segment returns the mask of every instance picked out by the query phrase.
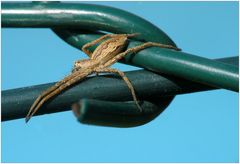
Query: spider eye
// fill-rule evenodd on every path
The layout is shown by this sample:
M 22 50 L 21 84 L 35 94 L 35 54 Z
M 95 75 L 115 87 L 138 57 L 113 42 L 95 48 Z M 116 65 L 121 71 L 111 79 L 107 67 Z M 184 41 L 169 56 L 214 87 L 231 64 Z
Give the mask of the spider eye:
M 81 65 L 77 60 L 75 63 L 74 61 L 74 66 L 81 67 Z

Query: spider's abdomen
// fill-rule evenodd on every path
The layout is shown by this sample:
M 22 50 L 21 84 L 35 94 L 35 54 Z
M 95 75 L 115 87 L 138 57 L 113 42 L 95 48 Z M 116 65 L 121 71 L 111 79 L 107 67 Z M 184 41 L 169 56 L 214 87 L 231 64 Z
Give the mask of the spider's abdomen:
M 125 49 L 128 43 L 127 41 L 127 37 L 123 36 L 119 37 L 115 37 L 103 42 L 96 48 L 91 57 L 91 59 L 94 59 L 98 61 L 102 64 L 103 64 L 112 59 L 120 53 Z

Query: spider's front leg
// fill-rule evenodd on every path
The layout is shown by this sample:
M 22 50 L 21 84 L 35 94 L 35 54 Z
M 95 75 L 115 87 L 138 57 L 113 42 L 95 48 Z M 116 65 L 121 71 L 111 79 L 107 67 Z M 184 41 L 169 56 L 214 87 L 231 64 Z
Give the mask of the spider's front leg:
M 25 121 L 28 122 L 31 118 L 45 102 L 56 95 L 57 95 L 70 86 L 81 80 L 86 77 L 90 74 L 92 73 L 92 69 L 84 69 L 86 70 L 77 71 L 64 78 L 64 79 L 56 83 L 55 85 L 44 92 L 37 98 L 31 107 L 26 117 Z

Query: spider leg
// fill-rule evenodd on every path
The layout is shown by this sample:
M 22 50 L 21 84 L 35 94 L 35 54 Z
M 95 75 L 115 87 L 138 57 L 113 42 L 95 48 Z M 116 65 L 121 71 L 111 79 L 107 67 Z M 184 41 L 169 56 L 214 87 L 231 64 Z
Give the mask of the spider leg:
M 89 69 L 85 71 L 78 71 L 68 76 L 58 83 L 60 85 L 56 85 L 47 90 L 44 94 L 40 95 L 36 101 L 34 103 L 30 109 L 27 116 L 26 117 L 26 121 L 27 123 L 30 119 L 37 111 L 42 105 L 44 103 L 48 100 L 54 96 L 58 94 L 68 87 L 80 80 L 87 76 L 87 75 L 91 74 L 92 71 Z
M 66 77 L 62 80 L 56 83 L 56 84 L 45 91 L 35 100 L 30 109 L 26 117 L 28 117 L 32 111 L 34 107 L 38 104 L 41 99 L 50 93 L 55 90 L 61 85 L 67 81 L 69 79 L 73 77 L 73 74 L 70 75 Z
M 115 63 L 119 60 L 121 59 L 129 53 L 136 53 L 144 49 L 151 47 L 156 47 L 165 48 L 172 49 L 178 51 L 182 50 L 171 45 L 167 45 L 153 42 L 147 42 L 143 44 L 135 47 L 130 48 L 114 57 L 114 58 L 105 63 L 103 67 L 108 67 Z
M 39 103 L 39 100 L 40 102 L 42 98 L 43 98 L 55 90 L 61 85 L 66 82 L 69 78 L 73 77 L 72 73 L 71 75 L 70 75 L 66 77 L 62 80 L 56 83 L 56 84 L 45 91 L 35 100 L 30 109 L 26 117 L 26 122 L 30 119 L 29 117 L 32 112 L 37 104 Z
M 115 73 L 117 74 L 124 80 L 128 87 L 131 92 L 133 98 L 137 106 L 140 110 L 141 112 L 142 110 L 142 109 L 138 102 L 136 94 L 134 89 L 131 83 L 124 73 L 116 69 L 110 68 L 104 68 L 100 69 L 96 69 L 95 72 L 100 73 Z

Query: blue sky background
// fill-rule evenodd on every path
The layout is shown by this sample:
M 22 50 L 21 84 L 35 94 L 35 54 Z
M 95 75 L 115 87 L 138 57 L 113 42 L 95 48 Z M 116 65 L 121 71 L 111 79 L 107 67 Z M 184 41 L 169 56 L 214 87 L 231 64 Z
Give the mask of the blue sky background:
M 71 111 L 35 117 L 26 125 L 23 119 L 2 122 L 2 162 L 238 162 L 238 94 L 227 90 L 217 90 L 177 96 L 167 109 L 158 117 L 150 123 L 140 127 L 124 129 L 84 125 L 77 122 Z M 217 58 L 234 56 L 238 55 L 238 2 L 90 2 L 96 4 L 103 4 L 120 8 L 136 14 L 150 21 L 168 34 L 183 51 L 208 58 Z M 78 50 L 66 44 L 49 29 L 6 29 L 2 30 L 2 90 L 34 85 L 57 81 L 61 79 L 70 72 L 74 61 L 86 57 Z M 137 68 L 115 63 L 114 67 L 124 71 L 132 70 Z

